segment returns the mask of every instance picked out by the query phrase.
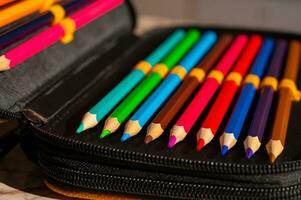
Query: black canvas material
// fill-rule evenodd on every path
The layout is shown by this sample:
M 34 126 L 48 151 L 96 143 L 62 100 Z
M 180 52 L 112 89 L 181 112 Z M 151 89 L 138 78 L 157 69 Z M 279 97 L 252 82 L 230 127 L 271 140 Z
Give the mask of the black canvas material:
M 83 114 L 103 96 L 129 72 L 135 64 L 144 57 L 167 36 L 177 28 L 197 28 L 202 32 L 209 29 L 214 30 L 219 34 L 226 33 L 238 34 L 243 32 L 248 34 L 257 33 L 275 38 L 300 39 L 300 36 L 296 35 L 252 30 L 230 29 L 210 27 L 189 26 L 191 27 L 178 27 L 154 30 L 139 38 L 132 36 L 126 38 L 106 54 L 95 59 L 78 73 L 64 79 L 64 83 L 49 93 L 42 95 L 30 104 L 29 108 L 47 117 L 48 121 L 44 126 L 34 128 L 36 133 L 38 150 L 38 159 L 39 163 L 51 182 L 81 191 L 87 191 L 98 192 L 103 191 L 116 192 L 155 197 L 168 197 L 188 199 L 206 198 L 211 199 L 244 199 L 250 195 L 255 195 L 253 199 L 261 195 L 263 199 L 296 199 L 300 198 L 301 176 L 301 152 L 298 148 L 301 137 L 298 122 L 301 115 L 301 107 L 299 103 L 294 102 L 288 131 L 287 144 L 285 150 L 274 165 L 269 164 L 268 157 L 263 144 L 261 148 L 251 160 L 246 160 L 243 146 L 243 142 L 248 125 L 244 128 L 243 133 L 235 147 L 225 156 L 221 157 L 218 138 L 225 124 L 225 120 L 214 141 L 200 152 L 195 151 L 195 134 L 208 110 L 203 115 L 185 140 L 170 150 L 166 147 L 168 139 L 168 130 L 158 139 L 147 146 L 143 142 L 146 131 L 146 127 L 136 136 L 121 144 L 120 139 L 124 125 L 115 133 L 103 139 L 98 138 L 105 120 L 97 126 L 78 135 L 74 134 Z M 76 89 L 72 91 L 64 92 L 65 96 L 72 97 L 69 103 L 65 103 L 67 97 L 61 96 L 69 84 Z M 55 99 L 57 108 L 45 108 L 49 102 Z M 107 187 L 97 183 L 102 181 L 108 183 Z M 104 67 L 96 76 L 99 65 Z M 89 83 L 94 76 L 92 83 L 88 86 L 82 83 Z M 196 195 L 187 196 L 192 190 Z M 267 132 L 264 142 L 269 137 Z M 157 186 L 165 188 L 160 191 Z M 250 122 L 252 112 L 248 118 Z M 271 126 L 271 119 L 267 127 Z M 77 174 L 75 178 L 70 174 Z M 171 190 L 176 190 L 175 194 Z
M 226 157 L 221 157 L 219 150 L 218 138 L 225 123 L 224 122 L 215 139 L 201 152 L 195 152 L 195 135 L 199 124 L 204 120 L 207 110 L 185 140 L 170 150 L 166 147 L 168 139 L 168 131 L 159 139 L 148 145 L 142 143 L 147 129 L 142 130 L 140 134 L 123 143 L 120 142 L 123 126 L 115 133 L 100 141 L 99 136 L 104 120 L 94 128 L 77 135 L 75 131 L 84 113 L 130 72 L 135 64 L 147 55 L 173 31 L 179 28 L 187 29 L 196 28 L 202 32 L 209 29 L 215 31 L 219 34 L 228 33 L 237 34 L 242 32 L 248 34 L 257 33 L 275 38 L 300 39 L 299 35 L 263 31 L 228 28 L 192 26 L 166 28 L 154 30 L 140 37 L 135 36 L 132 32 L 133 18 L 128 5 L 124 5 L 100 20 L 95 22 L 78 33 L 75 43 L 65 46 L 58 44 L 50 48 L 46 53 L 42 53 L 30 59 L 41 65 L 44 70 L 37 70 L 37 75 L 42 75 L 53 67 L 57 71 L 50 77 L 45 76 L 38 81 L 32 78 L 33 86 L 22 91 L 4 89 L 0 92 L 7 91 L 11 92 L 2 105 L 12 111 L 27 110 L 36 115 L 26 115 L 31 134 L 28 140 L 22 143 L 31 158 L 37 162 L 46 176 L 48 182 L 71 190 L 97 193 L 102 192 L 113 192 L 153 198 L 210 199 L 301 199 L 301 151 L 298 147 L 301 140 L 301 127 L 297 125 L 301 115 L 301 107 L 300 103 L 294 103 L 289 126 L 286 148 L 275 164 L 270 166 L 264 145 L 249 162 L 245 157 L 242 142 L 245 137 L 247 126 L 237 144 Z M 27 62 L 18 68 L 19 72 L 15 77 L 6 75 L 15 87 L 20 80 L 27 84 L 29 78 L 23 80 L 19 75 L 26 76 L 36 69 Z M 89 33 L 92 37 L 84 42 L 82 37 L 86 37 Z M 99 31 L 108 26 L 110 32 Z M 45 60 L 46 56 L 50 58 L 51 62 Z M 14 104 L 10 105 L 12 99 L 16 100 Z M 72 52 L 66 56 L 67 49 Z M 271 120 L 267 127 L 271 127 Z M 31 144 L 35 148 L 28 148 Z

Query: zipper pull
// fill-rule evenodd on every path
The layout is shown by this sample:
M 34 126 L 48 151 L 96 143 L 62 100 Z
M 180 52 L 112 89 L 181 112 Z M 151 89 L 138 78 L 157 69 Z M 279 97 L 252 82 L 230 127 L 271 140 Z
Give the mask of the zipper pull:
M 40 127 L 47 122 L 47 119 L 43 117 L 43 116 L 31 109 L 24 109 L 22 112 L 22 113 L 26 120 L 28 120 L 30 123 L 31 124 L 37 127 Z

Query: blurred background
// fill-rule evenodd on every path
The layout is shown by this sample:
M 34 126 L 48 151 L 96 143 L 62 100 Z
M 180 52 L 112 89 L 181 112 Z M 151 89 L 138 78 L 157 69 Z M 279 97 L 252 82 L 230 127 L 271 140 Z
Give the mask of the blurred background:
M 137 11 L 143 20 L 150 21 L 165 22 L 164 25 L 171 23 L 195 22 L 196 23 L 206 25 L 232 26 L 247 27 L 263 29 L 271 29 L 279 31 L 285 31 L 301 33 L 301 0 L 132 0 Z

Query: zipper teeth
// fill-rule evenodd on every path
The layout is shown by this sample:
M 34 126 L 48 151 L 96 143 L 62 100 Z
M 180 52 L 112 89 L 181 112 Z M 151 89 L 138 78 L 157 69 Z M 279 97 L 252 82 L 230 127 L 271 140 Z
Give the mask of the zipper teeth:
M 22 114 L 19 112 L 11 112 L 6 110 L 0 109 L 0 117 L 1 119 L 10 120 L 18 120 L 22 118 Z
M 293 161 L 289 162 L 276 164 L 272 165 L 266 164 L 268 165 L 253 165 L 239 164 L 216 162 L 191 160 L 180 158 L 161 156 L 128 151 L 105 146 L 98 145 L 85 143 L 76 140 L 55 135 L 49 132 L 36 127 L 40 132 L 45 134 L 37 134 L 37 136 L 47 143 L 51 143 L 54 145 L 58 145 L 64 148 L 71 148 L 75 150 L 93 155 L 111 159 L 137 163 L 142 164 L 152 165 L 154 166 L 171 167 L 177 169 L 195 171 L 199 171 L 213 173 L 221 173 L 230 174 L 247 175 L 264 174 L 262 175 L 281 173 L 285 173 L 301 169 L 301 162 L 297 161 Z
M 291 197 L 298 199 L 300 198 L 300 192 L 301 184 L 283 188 L 254 188 L 232 187 L 227 186 L 205 185 L 186 183 L 181 183 L 166 181 L 162 181 L 139 178 L 127 177 L 115 175 L 109 175 L 87 172 L 82 172 L 78 170 L 67 169 L 62 167 L 56 167 L 56 166 L 49 168 L 49 165 L 39 162 L 40 166 L 43 168 L 45 173 L 51 178 L 62 183 L 77 187 L 95 190 L 101 190 L 119 192 L 131 194 L 160 196 L 162 197 L 193 198 L 221 198 L 223 199 L 227 197 L 233 199 L 281 199 Z M 254 194 L 260 194 L 260 198 L 257 196 Z

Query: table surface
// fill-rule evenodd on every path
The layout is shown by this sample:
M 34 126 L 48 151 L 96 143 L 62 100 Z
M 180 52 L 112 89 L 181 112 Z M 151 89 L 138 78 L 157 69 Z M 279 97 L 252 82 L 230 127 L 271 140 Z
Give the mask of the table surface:
M 51 191 L 44 185 L 43 180 L 43 175 L 39 168 L 34 164 L 27 160 L 19 145 L 3 158 L 0 162 L 0 200 L 5 200 L 9 199 L 12 200 L 27 199 L 25 200 L 42 199 L 46 200 L 53 199 L 70 199 L 57 194 Z M 170 19 L 165 19 L 147 16 L 139 16 L 137 27 L 135 31 L 138 35 L 155 28 L 184 23 L 186 22 L 181 21 L 177 21 Z M 122 196 L 103 195 L 103 199 L 129 199 Z M 4 129 L 0 127 L 0 132 Z

